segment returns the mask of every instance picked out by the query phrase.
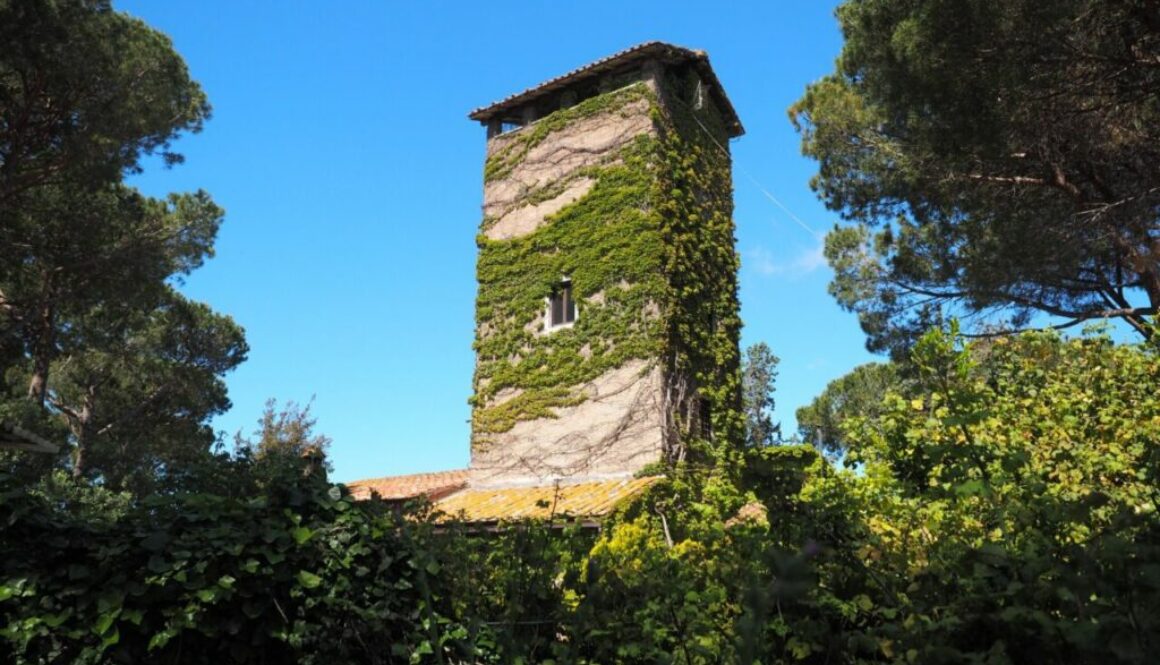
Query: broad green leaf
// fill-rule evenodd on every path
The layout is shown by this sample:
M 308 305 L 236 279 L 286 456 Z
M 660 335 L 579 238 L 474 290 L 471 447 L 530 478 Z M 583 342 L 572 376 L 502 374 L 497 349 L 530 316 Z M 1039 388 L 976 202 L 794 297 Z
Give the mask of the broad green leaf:
M 297 577 L 300 584 L 304 587 L 310 589 L 318 587 L 322 582 L 322 578 L 315 574 L 304 570 L 300 570 Z
M 309 527 L 300 526 L 292 529 L 291 534 L 297 544 L 301 545 L 308 541 L 315 534 Z

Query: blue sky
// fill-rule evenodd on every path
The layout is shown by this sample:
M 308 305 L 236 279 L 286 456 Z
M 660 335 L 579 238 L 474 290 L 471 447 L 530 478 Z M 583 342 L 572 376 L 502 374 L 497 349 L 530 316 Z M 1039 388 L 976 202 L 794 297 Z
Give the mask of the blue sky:
M 831 274 L 821 257 L 819 235 L 836 222 L 807 187 L 815 166 L 803 157 L 785 111 L 809 83 L 832 69 L 841 40 L 827 2 L 524 2 L 516 4 L 430 2 L 138 1 L 115 4 L 170 35 L 215 108 L 205 130 L 177 143 L 188 161 L 170 171 L 153 164 L 133 182 L 150 195 L 204 188 L 228 211 L 213 259 L 189 278 L 183 290 L 243 324 L 252 349 L 249 360 L 227 378 L 234 407 L 214 424 L 228 433 L 252 430 L 267 398 L 313 402 L 319 430 L 331 436 L 335 480 L 463 467 L 468 463 L 468 405 L 472 367 L 475 237 L 480 215 L 485 130 L 466 118 L 467 111 L 634 44 L 657 39 L 707 51 L 748 132 L 733 143 L 738 250 L 742 256 L 741 289 L 744 345 L 765 340 L 781 358 L 777 417 L 792 427 L 793 411 L 854 365 L 871 360 L 854 316 L 839 309 L 825 290 Z

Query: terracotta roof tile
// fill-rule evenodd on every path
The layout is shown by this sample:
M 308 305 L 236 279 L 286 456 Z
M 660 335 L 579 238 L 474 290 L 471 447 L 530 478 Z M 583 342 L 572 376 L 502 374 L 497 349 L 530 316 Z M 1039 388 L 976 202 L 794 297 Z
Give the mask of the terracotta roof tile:
M 690 49 L 659 41 L 649 41 L 631 47 L 578 68 L 486 106 L 475 109 L 469 113 L 469 118 L 486 123 L 489 119 L 581 80 L 602 74 L 637 61 L 653 58 L 663 60 L 692 62 L 718 102 L 725 117 L 731 138 L 742 135 L 744 130 L 734 108 L 725 93 L 723 87 L 709 63 L 708 56 L 704 51 Z
M 658 481 L 660 477 L 648 477 L 588 482 L 568 485 L 487 489 L 483 488 L 470 488 L 453 494 L 437 503 L 437 507 L 451 518 L 460 518 L 473 523 L 497 522 L 524 519 L 546 519 L 552 517 L 600 517 L 609 514 L 621 503 Z
M 469 471 L 465 469 L 360 480 L 346 484 L 356 500 L 369 499 L 374 493 L 387 500 L 401 500 L 426 496 L 432 500 L 437 500 L 464 487 L 469 477 Z

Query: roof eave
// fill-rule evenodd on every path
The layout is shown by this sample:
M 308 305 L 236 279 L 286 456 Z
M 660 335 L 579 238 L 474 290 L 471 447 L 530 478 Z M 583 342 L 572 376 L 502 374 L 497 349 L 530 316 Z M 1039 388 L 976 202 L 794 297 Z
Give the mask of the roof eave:
M 674 61 L 684 58 L 693 61 L 699 72 L 707 81 L 714 97 L 721 109 L 726 121 L 729 137 L 734 138 L 744 134 L 744 129 L 734 108 L 709 62 L 708 56 L 704 51 L 688 49 L 659 41 L 653 41 L 637 45 L 583 66 L 489 105 L 475 109 L 468 114 L 469 118 L 485 124 L 496 117 L 546 95 L 579 82 L 648 58 L 659 58 Z

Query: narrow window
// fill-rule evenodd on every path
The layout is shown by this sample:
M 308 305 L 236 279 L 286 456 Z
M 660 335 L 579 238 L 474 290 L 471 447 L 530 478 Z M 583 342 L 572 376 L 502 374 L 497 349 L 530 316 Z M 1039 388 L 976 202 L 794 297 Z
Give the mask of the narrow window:
M 564 280 L 554 289 L 549 299 L 548 310 L 548 329 L 568 325 L 574 323 L 576 319 L 576 304 L 573 298 L 571 280 Z

